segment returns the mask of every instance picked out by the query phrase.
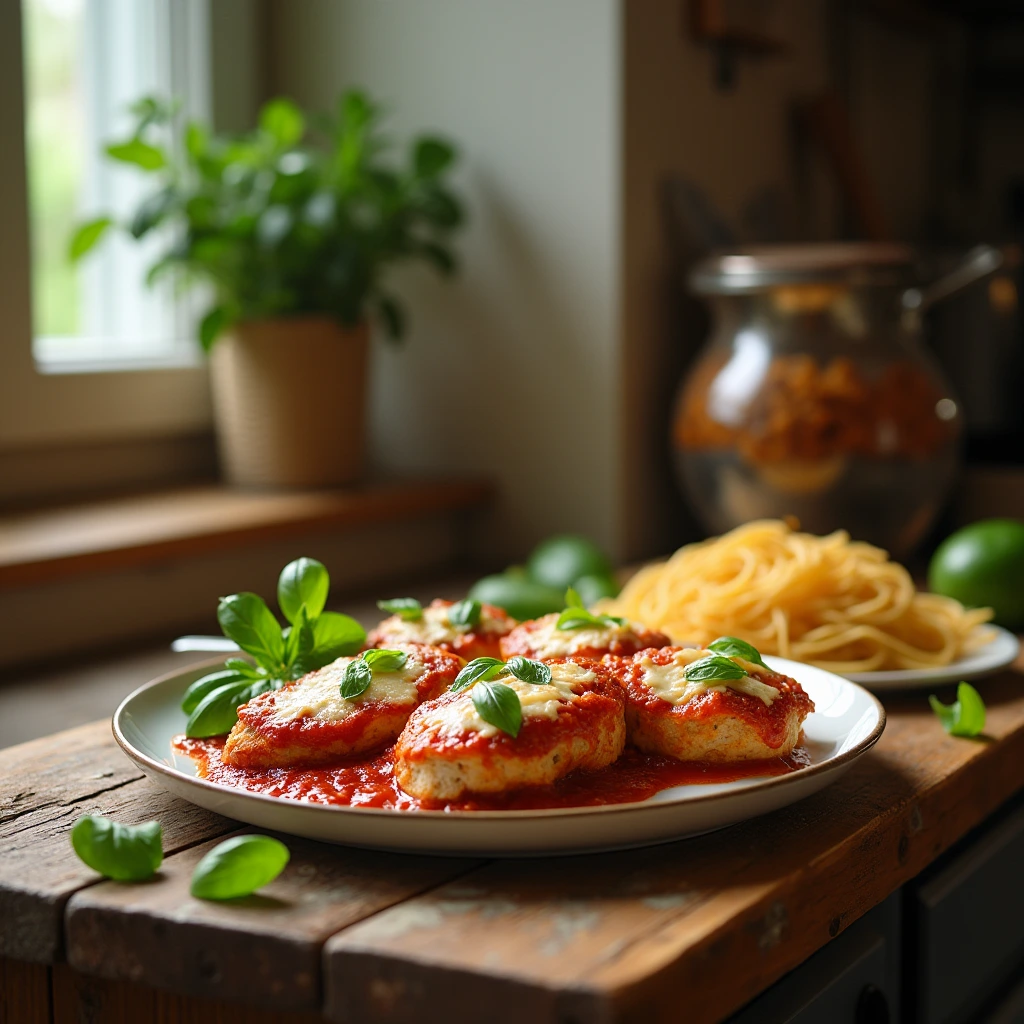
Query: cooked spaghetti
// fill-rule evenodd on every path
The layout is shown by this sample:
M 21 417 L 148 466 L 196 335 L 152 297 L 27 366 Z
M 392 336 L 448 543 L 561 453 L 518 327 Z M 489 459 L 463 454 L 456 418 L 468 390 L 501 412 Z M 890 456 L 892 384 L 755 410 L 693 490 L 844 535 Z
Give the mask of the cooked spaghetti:
M 951 598 L 918 592 L 908 571 L 879 548 L 851 540 L 844 530 L 822 537 L 794 531 L 781 520 L 753 521 L 718 538 L 680 548 L 667 562 L 645 567 L 629 580 L 618 598 L 602 608 L 667 633 L 677 642 L 707 643 L 722 635 L 741 637 L 761 650 L 843 673 L 898 669 L 918 669 L 947 665 L 991 639 L 989 631 L 978 627 L 992 617 L 991 608 L 968 610 Z

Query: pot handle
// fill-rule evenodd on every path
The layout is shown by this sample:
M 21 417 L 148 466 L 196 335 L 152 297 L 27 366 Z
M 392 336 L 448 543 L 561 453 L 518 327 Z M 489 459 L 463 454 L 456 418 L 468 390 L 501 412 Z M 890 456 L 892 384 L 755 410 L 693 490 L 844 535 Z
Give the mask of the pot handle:
M 904 313 L 915 318 L 936 303 L 943 300 L 979 280 L 999 270 L 1005 262 L 1004 251 L 988 245 L 980 245 L 971 249 L 957 266 L 947 274 L 923 288 L 909 288 L 903 292 L 901 301 Z

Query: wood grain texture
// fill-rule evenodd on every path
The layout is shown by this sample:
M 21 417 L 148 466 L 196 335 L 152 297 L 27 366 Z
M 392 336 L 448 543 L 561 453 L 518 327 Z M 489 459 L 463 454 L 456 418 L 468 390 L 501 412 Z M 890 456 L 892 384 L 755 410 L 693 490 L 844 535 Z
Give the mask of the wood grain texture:
M 0 957 L 0 1024 L 51 1024 L 51 988 L 50 969 L 46 966 L 19 962 Z
M 143 777 L 116 746 L 108 722 L 97 722 L 59 734 L 58 738 L 41 739 L 0 751 L 0 955 L 27 962 L 48 963 L 60 958 L 63 945 L 63 913 L 70 894 L 101 879 L 77 858 L 67 835 L 82 814 L 106 814 L 128 824 L 158 818 L 163 826 L 165 851 L 172 852 L 236 827 L 232 822 L 174 798 Z
M 474 509 L 490 499 L 494 489 L 484 481 L 453 480 L 371 484 L 350 490 L 323 492 L 258 492 L 208 486 L 114 499 L 87 505 L 19 514 L 0 518 L 0 587 L 12 587 L 71 577 L 84 573 L 165 564 L 176 559 L 262 542 L 300 537 L 316 530 L 337 530 L 376 523 L 414 519 L 434 513 Z
M 480 862 L 450 858 L 413 857 L 333 847 L 282 835 L 292 855 L 283 874 L 250 898 L 221 902 L 197 900 L 188 893 L 193 869 L 203 855 L 220 840 L 205 843 L 166 859 L 158 875 L 148 884 L 131 886 L 105 881 L 71 898 L 67 914 L 67 954 L 69 963 L 83 972 L 143 983 L 188 994 L 244 1001 L 275 1009 L 319 1009 L 321 1002 L 321 951 L 326 938 L 340 929 L 467 871 Z
M 890 723 L 879 745 L 835 785 L 783 811 L 701 838 L 645 850 L 588 857 L 493 863 L 344 931 L 330 940 L 325 950 L 326 1011 L 331 1020 L 385 1024 L 414 1021 L 423 1002 L 444 1007 L 446 1021 L 475 1021 L 485 1005 L 491 1022 L 650 1022 L 679 1020 L 683 992 L 687 1022 L 716 1021 L 740 1007 L 923 868 L 1024 785 L 1024 687 L 1018 674 L 979 684 L 989 708 L 988 739 L 973 742 L 946 736 L 921 696 L 886 701 Z
M 65 965 L 57 965 L 53 970 L 53 1024 L 323 1024 L 324 1018 L 317 1012 L 282 1012 L 159 991 L 145 986 L 84 975 Z

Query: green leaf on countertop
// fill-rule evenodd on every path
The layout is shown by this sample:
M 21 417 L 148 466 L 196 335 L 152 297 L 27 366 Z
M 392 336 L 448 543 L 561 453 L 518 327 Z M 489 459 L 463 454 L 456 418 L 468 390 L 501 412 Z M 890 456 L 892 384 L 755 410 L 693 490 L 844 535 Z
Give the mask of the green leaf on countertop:
M 933 711 L 939 719 L 944 729 L 953 736 L 969 738 L 977 736 L 983 732 L 986 720 L 986 710 L 984 702 L 976 689 L 965 681 L 961 681 L 957 688 L 957 700 L 950 706 L 943 705 L 934 694 L 929 697 L 929 702 Z
M 119 881 L 138 881 L 151 877 L 161 865 L 163 859 L 161 826 L 156 820 L 137 825 L 123 825 L 101 816 L 90 815 L 79 818 L 70 832 L 71 845 L 78 857 L 88 866 L 106 877 Z
M 767 668 L 758 650 L 748 643 L 738 638 L 723 635 L 707 645 L 707 649 L 726 657 L 738 657 L 763 667 Z
M 542 662 L 517 655 L 507 661 L 505 667 L 510 674 L 521 681 L 533 684 L 547 684 L 551 682 L 552 674 L 550 667 Z
M 522 721 L 522 708 L 518 694 L 509 686 L 498 681 L 479 680 L 473 688 L 471 698 L 478 714 L 486 722 L 494 726 L 514 738 L 518 736 Z
M 190 888 L 191 896 L 209 900 L 224 900 L 245 897 L 274 880 L 284 869 L 291 857 L 288 848 L 279 840 L 263 835 L 246 835 L 233 837 L 217 845 L 200 860 L 193 873 Z
M 453 692 L 459 692 L 471 686 L 477 682 L 495 679 L 505 671 L 505 663 L 500 659 L 489 657 L 479 657 L 471 661 L 461 669 L 449 689 Z
M 423 617 L 423 610 L 420 602 L 412 598 L 406 597 L 381 600 L 377 600 L 377 607 L 381 610 L 398 616 L 404 621 L 417 621 Z
M 452 605 L 448 610 L 447 618 L 450 624 L 457 627 L 461 626 L 470 627 L 478 625 L 481 619 L 482 609 L 481 602 L 475 599 L 467 598 Z
M 309 619 L 314 620 L 323 611 L 327 598 L 330 584 L 328 572 L 322 563 L 309 557 L 302 557 L 287 564 L 279 576 L 277 595 L 279 605 L 287 621 L 294 624 L 301 608 L 305 606 Z

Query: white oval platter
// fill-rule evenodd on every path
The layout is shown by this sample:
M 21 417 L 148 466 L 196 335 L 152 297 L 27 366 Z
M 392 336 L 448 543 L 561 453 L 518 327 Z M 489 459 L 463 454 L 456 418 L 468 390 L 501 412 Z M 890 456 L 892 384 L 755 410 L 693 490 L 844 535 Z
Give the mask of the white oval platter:
M 985 677 L 1007 667 L 1015 661 L 1020 651 L 1020 643 L 1017 636 L 1002 627 L 988 625 L 983 628 L 992 630 L 994 634 L 992 640 L 972 653 L 949 665 L 935 668 L 908 670 L 876 671 L 857 673 L 844 673 L 844 677 L 877 692 L 932 688 L 940 685 Z
M 878 700 L 861 687 L 824 670 L 775 657 L 767 657 L 768 665 L 797 679 L 815 702 L 816 710 L 805 720 L 804 731 L 810 765 L 784 776 L 741 779 L 734 782 L 673 787 L 645 801 L 593 807 L 503 811 L 405 811 L 312 804 L 219 785 L 197 778 L 192 760 L 172 750 L 172 739 L 183 732 L 186 719 L 179 706 L 186 685 L 210 670 L 211 662 L 153 680 L 126 697 L 113 716 L 114 738 L 140 769 L 173 794 L 207 809 L 255 826 L 334 843 L 397 851 L 456 855 L 529 856 L 573 853 L 644 846 L 697 835 L 776 810 L 812 794 L 835 781 L 875 744 L 884 729 L 885 713 Z

